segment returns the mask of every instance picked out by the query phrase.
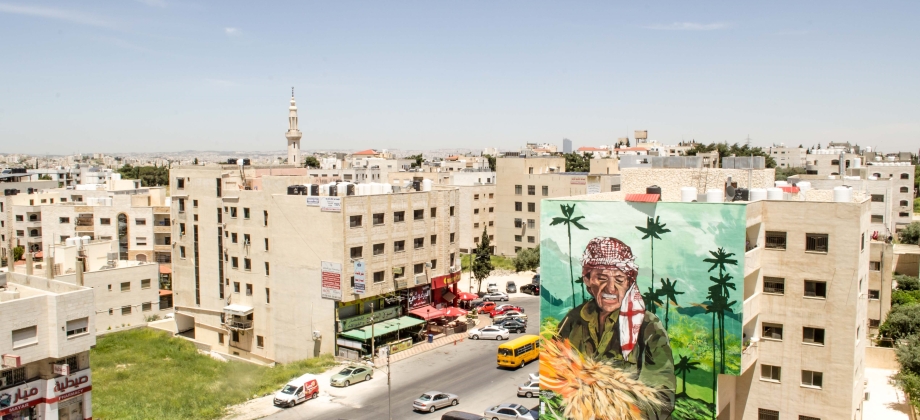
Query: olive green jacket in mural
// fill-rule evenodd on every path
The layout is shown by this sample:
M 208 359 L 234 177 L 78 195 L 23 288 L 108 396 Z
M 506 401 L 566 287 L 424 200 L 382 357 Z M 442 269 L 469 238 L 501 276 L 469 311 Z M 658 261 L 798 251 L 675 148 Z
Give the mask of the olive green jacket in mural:
M 634 349 L 625 360 L 622 354 L 619 337 L 619 311 L 611 312 L 604 325 L 599 325 L 599 309 L 593 299 L 571 310 L 559 324 L 559 336 L 570 341 L 572 345 L 586 356 L 599 361 L 605 361 L 627 373 L 637 375 L 639 380 L 649 386 L 660 390 L 661 399 L 669 402 L 659 413 L 644 413 L 648 419 L 660 420 L 669 419 L 675 403 L 676 380 L 672 352 L 667 334 L 661 321 L 656 315 L 646 311 L 640 330 L 639 340 Z

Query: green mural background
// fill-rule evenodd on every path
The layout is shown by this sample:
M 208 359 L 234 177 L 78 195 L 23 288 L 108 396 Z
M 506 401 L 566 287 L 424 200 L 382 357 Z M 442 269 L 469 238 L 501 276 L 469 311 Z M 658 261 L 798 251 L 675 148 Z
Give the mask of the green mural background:
M 717 374 L 740 375 L 742 347 L 742 306 L 744 290 L 744 257 L 746 245 L 746 209 L 744 205 L 727 203 L 643 203 L 596 201 L 544 200 L 541 207 L 541 330 L 546 339 L 552 338 L 559 322 L 574 307 L 592 298 L 581 279 L 582 271 L 581 259 L 587 243 L 598 236 L 618 238 L 631 248 L 639 269 L 636 284 L 642 294 L 646 309 L 659 318 L 670 341 L 676 382 L 674 412 L 659 414 L 643 413 L 636 418 L 714 419 Z M 545 412 L 540 419 L 564 418 L 565 400 L 558 394 L 542 397 Z M 541 375 L 547 360 L 542 360 L 549 352 L 545 351 L 541 357 Z

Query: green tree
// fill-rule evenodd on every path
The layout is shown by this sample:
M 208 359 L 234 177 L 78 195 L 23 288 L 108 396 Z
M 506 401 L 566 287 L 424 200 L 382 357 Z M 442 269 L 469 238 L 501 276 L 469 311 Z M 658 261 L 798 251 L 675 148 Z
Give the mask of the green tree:
M 675 306 L 679 307 L 677 300 L 677 295 L 685 293 L 683 292 L 678 292 L 676 288 L 677 281 L 671 281 L 669 279 L 661 279 L 661 286 L 658 292 L 660 296 L 665 298 L 665 318 L 664 322 L 666 331 L 668 330 L 669 320 L 669 308 L 672 303 Z
M 915 304 L 905 304 L 893 306 L 888 315 L 885 321 L 879 328 L 879 335 L 896 341 L 901 340 L 913 335 L 920 333 L 920 305 Z
M 775 180 L 779 180 L 783 181 L 787 180 L 790 176 L 797 175 L 805 174 L 807 172 L 805 168 L 793 167 L 788 168 L 776 168 L 775 173 Z
M 199 163 L 197 156 L 195 159 L 194 157 L 193 164 L 194 165 L 198 165 Z
M 407 157 L 407 159 L 414 160 L 416 162 L 411 165 L 412 168 L 421 167 L 424 161 L 424 158 L 422 154 L 417 154 L 415 155 L 411 155 Z
M 590 172 L 590 160 L 593 154 L 587 152 L 584 157 L 574 153 L 564 154 L 565 162 L 565 172 Z
M 537 247 L 532 249 L 528 248 L 521 249 L 516 255 L 513 261 L 516 272 L 531 270 L 536 270 L 540 263 L 540 255 L 539 244 Z
M 41 174 L 43 175 L 39 175 L 38 180 L 48 180 L 48 181 L 52 180 L 50 174 Z
M 496 166 L 497 162 L 496 157 L 488 154 L 481 155 L 486 158 L 488 162 L 491 171 L 496 171 Z
M 304 166 L 308 168 L 319 168 L 320 164 L 317 158 L 313 156 L 307 156 L 304 160 Z
M 683 390 L 676 395 L 687 397 L 686 387 L 686 377 L 687 373 L 698 369 L 699 362 L 695 361 L 691 361 L 689 356 L 680 355 L 679 360 L 674 366 L 676 375 L 681 375 L 683 386 Z
M 654 293 L 654 243 L 655 239 L 661 239 L 660 235 L 662 234 L 672 232 L 664 227 L 667 225 L 660 223 L 660 217 L 656 216 L 655 220 L 650 217 L 647 218 L 647 224 L 645 228 L 638 226 L 635 228 L 645 235 L 640 239 L 650 239 L 651 243 L 651 289 Z
M 477 292 L 481 292 L 481 285 L 483 280 L 487 278 L 493 269 L 493 266 L 491 260 L 491 251 L 490 242 L 486 228 L 484 226 L 479 245 L 475 250 L 472 268 L 472 274 L 476 277 L 478 284 Z
M 920 278 L 917 277 L 899 274 L 894 275 L 894 279 L 897 284 L 897 289 L 904 291 L 915 291 L 920 290 Z
M 574 214 L 576 204 L 566 205 L 568 204 L 560 204 L 563 217 L 554 217 L 549 225 L 552 226 L 563 224 L 567 227 L 568 243 L 569 268 L 572 293 L 573 306 L 577 306 L 578 303 L 576 303 L 574 270 L 572 259 L 571 228 L 573 225 L 577 228 L 583 230 L 589 230 L 578 222 L 586 217 L 584 216 L 572 217 Z M 582 301 L 584 301 L 584 291 L 582 294 Z
M 13 257 L 12 261 L 17 261 L 21 259 L 25 251 L 24 247 L 20 246 L 17 246 L 12 249 Z
M 901 243 L 910 244 L 918 244 L 920 241 L 920 222 L 913 222 L 898 233 L 899 239 Z
M 761 156 L 765 158 L 765 167 L 770 168 L 776 168 L 776 161 L 766 152 L 761 147 L 752 147 L 746 144 L 741 146 L 737 143 L 730 145 L 726 142 L 720 143 L 712 143 L 705 145 L 701 143 L 697 143 L 687 151 L 687 155 L 691 156 L 700 153 L 706 153 L 714 151 L 718 152 L 720 157 L 735 156 Z
M 895 383 L 910 395 L 918 395 L 920 392 L 920 335 L 911 335 L 906 342 L 895 349 L 895 353 L 900 366 L 900 371 L 894 377 Z M 912 403 L 917 406 L 917 402 Z

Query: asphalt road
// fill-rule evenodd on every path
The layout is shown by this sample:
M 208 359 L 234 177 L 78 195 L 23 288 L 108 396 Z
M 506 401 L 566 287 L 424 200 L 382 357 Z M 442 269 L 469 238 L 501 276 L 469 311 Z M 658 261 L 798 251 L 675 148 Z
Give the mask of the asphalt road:
M 390 404 L 392 420 L 414 419 L 438 420 L 441 414 L 452 409 L 480 414 L 489 407 L 502 403 L 520 403 L 532 409 L 539 403 L 537 398 L 527 399 L 516 395 L 517 387 L 527 380 L 528 374 L 538 372 L 538 366 L 536 360 L 518 370 L 510 370 L 497 367 L 496 356 L 497 346 L 504 341 L 466 339 L 454 345 L 444 346 L 392 364 Z M 321 384 L 321 390 L 328 391 L 329 397 L 305 402 L 267 417 L 273 419 L 323 419 L 374 420 L 387 419 L 388 405 L 386 376 L 385 371 L 378 371 L 371 381 L 353 385 L 348 388 L 330 388 L 327 383 Z M 425 391 L 440 391 L 459 395 L 460 404 L 456 407 L 442 409 L 434 414 L 413 412 L 411 402 Z M 510 303 L 523 307 L 529 319 L 527 334 L 537 334 L 539 329 L 539 297 L 518 294 L 512 297 Z M 512 334 L 512 339 L 522 334 Z

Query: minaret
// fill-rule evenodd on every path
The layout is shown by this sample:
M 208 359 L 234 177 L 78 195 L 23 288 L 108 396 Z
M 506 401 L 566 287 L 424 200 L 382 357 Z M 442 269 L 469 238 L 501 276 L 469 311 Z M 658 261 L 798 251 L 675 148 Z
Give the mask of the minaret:
M 288 153 L 288 164 L 299 168 L 302 164 L 301 159 L 300 141 L 302 136 L 301 132 L 298 128 L 298 122 L 297 109 L 294 96 L 294 89 L 292 86 L 292 94 L 289 111 L 289 129 L 286 134 Z

